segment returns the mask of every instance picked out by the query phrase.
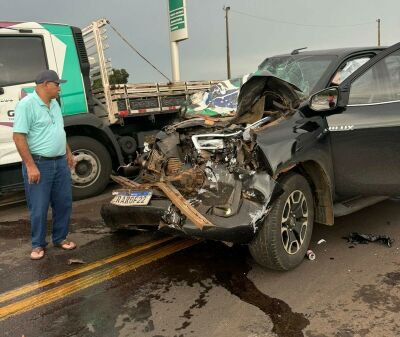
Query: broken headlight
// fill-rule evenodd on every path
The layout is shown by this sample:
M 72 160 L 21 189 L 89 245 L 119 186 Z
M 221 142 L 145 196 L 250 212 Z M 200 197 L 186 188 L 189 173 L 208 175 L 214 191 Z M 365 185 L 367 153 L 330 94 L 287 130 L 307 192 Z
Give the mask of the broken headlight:
M 194 145 L 197 150 L 220 150 L 225 148 L 225 145 L 224 138 L 230 138 L 236 136 L 237 136 L 242 133 L 242 131 L 238 131 L 238 132 L 227 134 L 207 134 L 193 135 L 192 137 L 192 141 Z

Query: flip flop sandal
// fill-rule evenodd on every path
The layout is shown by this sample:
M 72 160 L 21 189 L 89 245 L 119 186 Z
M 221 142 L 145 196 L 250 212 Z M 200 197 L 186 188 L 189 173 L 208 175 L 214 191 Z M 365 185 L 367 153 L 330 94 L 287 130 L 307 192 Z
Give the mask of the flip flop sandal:
M 57 244 L 54 244 L 55 247 L 57 247 L 61 248 L 65 250 L 72 250 L 76 248 L 76 244 L 74 242 L 66 240 L 64 240 Z
M 31 259 L 34 260 L 39 260 L 43 258 L 45 254 L 44 249 L 42 247 L 39 247 L 32 249 L 30 256 Z

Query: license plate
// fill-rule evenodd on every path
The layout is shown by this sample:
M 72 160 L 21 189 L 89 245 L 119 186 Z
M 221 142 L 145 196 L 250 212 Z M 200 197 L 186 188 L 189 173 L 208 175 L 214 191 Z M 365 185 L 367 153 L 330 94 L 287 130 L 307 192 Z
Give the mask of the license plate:
M 139 190 L 141 191 L 129 190 L 116 190 L 118 191 L 113 191 L 112 195 L 114 195 L 114 197 L 111 201 L 110 203 L 115 205 L 122 206 L 143 206 L 148 204 L 152 196 L 152 191 L 147 191 Z

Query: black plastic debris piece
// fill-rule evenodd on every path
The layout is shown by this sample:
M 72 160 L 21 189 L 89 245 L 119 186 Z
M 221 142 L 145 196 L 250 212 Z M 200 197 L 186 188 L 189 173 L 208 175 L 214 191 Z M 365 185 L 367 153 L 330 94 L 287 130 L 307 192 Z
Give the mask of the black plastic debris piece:
M 347 237 L 343 237 L 343 239 L 347 239 L 348 243 L 357 244 L 367 244 L 370 242 L 380 242 L 388 246 L 389 247 L 391 247 L 394 242 L 394 239 L 391 239 L 389 236 L 385 235 L 362 234 L 355 232 L 351 232 Z M 352 248 L 354 247 L 349 246 Z

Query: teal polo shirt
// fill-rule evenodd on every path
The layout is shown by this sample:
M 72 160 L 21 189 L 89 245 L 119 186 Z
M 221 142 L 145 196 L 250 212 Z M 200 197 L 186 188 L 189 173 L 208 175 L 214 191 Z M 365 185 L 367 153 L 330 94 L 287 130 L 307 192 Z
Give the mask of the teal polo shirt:
M 28 95 L 18 102 L 15 110 L 13 132 L 26 134 L 27 141 L 29 149 L 32 154 L 49 157 L 64 155 L 66 152 L 66 137 L 63 119 L 60 107 L 56 99 L 52 99 L 50 103 L 50 108 L 42 101 L 35 91 Z

